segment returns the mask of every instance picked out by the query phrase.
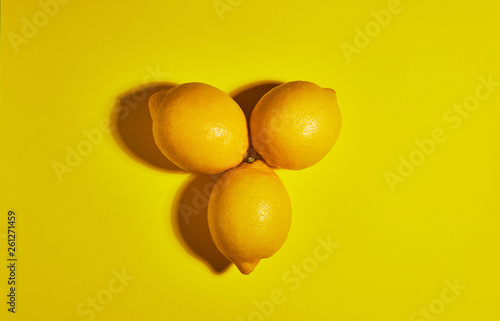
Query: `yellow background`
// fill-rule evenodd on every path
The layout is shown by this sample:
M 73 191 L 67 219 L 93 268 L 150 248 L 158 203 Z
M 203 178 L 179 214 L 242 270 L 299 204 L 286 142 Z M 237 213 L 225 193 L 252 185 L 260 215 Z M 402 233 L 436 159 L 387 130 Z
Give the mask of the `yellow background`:
M 455 130 L 442 118 L 446 111 L 475 93 L 480 76 L 500 81 L 500 7 L 497 1 L 401 1 L 401 13 L 394 14 L 386 27 L 371 30 L 370 43 L 347 60 L 340 46 L 343 42 L 354 45 L 355 30 L 376 21 L 370 11 L 387 10 L 391 1 L 298 1 L 220 0 L 231 8 L 219 16 L 212 1 L 70 1 L 38 28 L 38 33 L 14 50 L 8 34 L 22 35 L 23 17 L 30 21 L 42 9 L 36 1 L 5 0 L 1 4 L 0 235 L 2 259 L 7 255 L 5 235 L 8 209 L 15 209 L 18 219 L 18 303 L 16 316 L 6 312 L 7 304 L 0 304 L 2 320 L 92 320 L 88 315 L 79 315 L 76 308 L 104 291 L 122 269 L 134 277 L 96 316 L 95 320 L 375 320 L 407 320 L 422 307 L 438 306 L 446 280 L 467 286 L 453 303 L 446 303 L 435 320 L 499 320 L 500 258 L 499 153 L 500 86 Z M 151 69 L 166 86 L 193 81 L 206 82 L 240 98 L 242 104 L 249 104 L 274 83 L 306 79 L 337 91 L 344 126 L 337 144 L 323 161 L 303 171 L 277 171 L 289 191 L 293 207 L 293 222 L 287 242 L 274 257 L 262 261 L 252 274 L 244 276 L 218 256 L 207 241 L 202 209 L 189 227 L 178 221 L 178 203 L 193 205 L 195 186 L 205 186 L 207 178 L 181 173 L 159 158 L 149 138 L 147 110 L 140 96 L 143 85 L 151 92 Z M 442 128 L 448 138 L 392 192 L 383 174 L 389 171 L 398 175 L 399 155 L 407 159 L 417 147 L 414 141 L 429 138 L 435 128 Z M 116 126 L 76 167 L 59 182 L 52 163 L 66 164 L 67 147 L 74 149 L 87 138 L 82 131 L 94 132 L 109 118 Z M 294 292 L 282 277 L 313 256 L 319 237 L 341 244 L 327 260 L 319 263 Z M 253 301 L 265 302 L 277 288 L 287 299 L 268 316 L 259 313 Z M 123 120 L 117 120 L 113 107 L 120 109 L 128 98 L 137 104 Z M 7 292 L 7 270 L 2 262 L 0 287 L 3 303 Z

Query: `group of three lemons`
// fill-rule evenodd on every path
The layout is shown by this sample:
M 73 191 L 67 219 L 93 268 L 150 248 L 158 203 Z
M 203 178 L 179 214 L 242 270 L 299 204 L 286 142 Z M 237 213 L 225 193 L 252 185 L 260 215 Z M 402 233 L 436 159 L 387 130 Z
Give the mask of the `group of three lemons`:
M 246 118 L 241 108 L 228 94 L 212 86 L 201 83 L 187 83 L 154 94 L 148 102 L 153 122 L 153 136 L 158 147 L 167 158 L 179 167 L 190 172 L 209 174 L 224 173 L 215 184 L 208 203 L 208 224 L 213 241 L 221 253 L 234 263 L 243 275 L 252 272 L 261 259 L 271 257 L 285 243 L 291 224 L 291 203 L 285 186 L 271 167 L 293 170 L 304 169 L 320 161 L 334 145 L 339 135 L 342 121 L 335 91 L 306 81 L 293 81 L 275 87 L 262 96 L 252 111 L 248 128 Z M 250 142 L 254 150 L 261 156 L 262 160 L 246 157 Z

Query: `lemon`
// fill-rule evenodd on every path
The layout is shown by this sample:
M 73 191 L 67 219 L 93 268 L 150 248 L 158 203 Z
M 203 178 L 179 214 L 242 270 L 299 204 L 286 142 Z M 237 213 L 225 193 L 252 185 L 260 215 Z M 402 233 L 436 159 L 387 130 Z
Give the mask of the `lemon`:
M 261 259 L 270 257 L 280 249 L 287 237 L 291 223 L 291 204 L 286 188 L 278 176 L 263 162 L 258 160 L 251 163 L 245 162 L 223 174 L 216 184 L 209 199 L 208 210 L 208 221 L 210 232 L 215 243 L 220 252 L 235 264 L 241 273 L 246 274 L 252 272 Z
M 236 166 L 241 163 L 248 148 L 248 135 L 246 119 L 244 113 L 235 101 L 224 92 L 212 86 L 201 83 L 186 83 L 167 90 L 156 93 L 149 100 L 150 113 L 153 120 L 153 134 L 155 142 L 162 153 L 175 164 L 185 170 L 192 172 L 211 174 L 219 173 Z
M 272 89 L 259 100 L 251 114 L 250 121 L 250 130 L 253 147 L 263 157 L 267 164 L 279 168 L 295 170 L 303 169 L 312 166 L 324 158 L 338 139 L 342 123 L 341 113 L 337 101 L 336 92 L 332 89 L 322 88 L 313 83 L 304 81 L 294 81 L 283 84 Z

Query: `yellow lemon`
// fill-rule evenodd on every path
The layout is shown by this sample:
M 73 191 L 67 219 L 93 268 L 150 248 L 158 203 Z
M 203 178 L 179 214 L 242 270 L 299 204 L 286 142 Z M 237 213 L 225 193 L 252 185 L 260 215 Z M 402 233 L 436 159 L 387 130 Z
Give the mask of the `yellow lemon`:
M 276 87 L 267 92 L 259 101 L 252 112 L 250 120 L 250 130 L 253 147 L 263 157 L 267 164 L 280 168 L 295 170 L 303 169 L 313 165 L 321 160 L 328 153 L 335 143 L 339 135 L 342 122 L 341 114 L 337 101 L 336 92 L 332 89 L 322 88 L 313 83 L 304 81 L 293 81 Z
M 286 188 L 278 176 L 263 162 L 259 160 L 250 163 L 246 162 L 226 172 L 217 182 L 210 197 L 208 207 L 208 222 L 211 235 L 219 251 L 236 265 L 242 274 L 247 274 L 252 272 L 261 259 L 270 257 L 281 248 L 287 237 L 291 223 L 291 204 Z
M 241 163 L 248 148 L 248 133 L 245 115 L 236 102 L 224 92 L 212 86 L 201 83 L 186 83 L 167 90 L 156 93 L 149 100 L 150 113 L 153 120 L 153 134 L 155 142 L 163 154 L 175 164 L 181 168 L 193 172 L 211 174 L 219 173 L 236 166 Z

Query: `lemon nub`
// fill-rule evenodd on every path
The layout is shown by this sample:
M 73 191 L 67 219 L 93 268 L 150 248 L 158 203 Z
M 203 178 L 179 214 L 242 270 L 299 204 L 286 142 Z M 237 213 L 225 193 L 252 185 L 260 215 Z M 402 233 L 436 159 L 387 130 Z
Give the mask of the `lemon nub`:
M 235 264 L 241 273 L 247 275 L 253 271 L 260 261 L 260 260 L 261 259 L 250 262 L 235 262 Z

